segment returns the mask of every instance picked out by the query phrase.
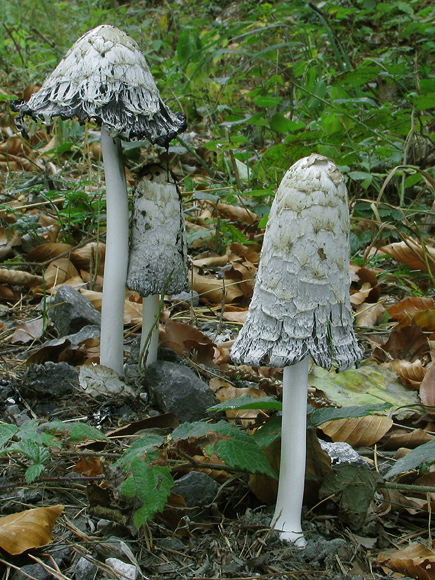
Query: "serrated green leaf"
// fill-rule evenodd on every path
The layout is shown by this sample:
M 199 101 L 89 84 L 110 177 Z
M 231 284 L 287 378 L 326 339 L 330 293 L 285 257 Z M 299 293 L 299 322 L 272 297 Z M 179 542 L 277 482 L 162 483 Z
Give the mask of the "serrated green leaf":
M 30 439 L 24 439 L 15 444 L 10 447 L 10 451 L 14 451 L 20 453 L 24 455 L 36 463 L 40 461 L 40 449 L 39 445 Z
M 4 447 L 5 444 L 13 438 L 15 434 L 20 430 L 17 426 L 8 424 L 0 424 L 0 447 Z
M 213 430 L 218 430 L 222 426 L 229 425 L 226 421 L 221 420 L 220 422 L 214 423 L 199 422 L 189 423 L 187 422 L 183 423 L 172 432 L 172 437 L 174 440 L 181 439 L 187 439 L 190 437 L 196 437 L 205 435 L 208 431 Z
M 260 473 L 268 475 L 278 480 L 277 474 L 271 466 L 263 450 L 254 440 L 254 439 L 245 433 L 241 432 L 247 437 L 235 437 L 229 440 L 219 441 L 215 448 L 221 458 L 231 467 L 237 467 L 252 473 Z
M 397 461 L 393 467 L 385 474 L 384 478 L 389 479 L 401 473 L 407 472 L 415 469 L 425 462 L 432 463 L 435 461 L 435 439 L 422 445 L 411 451 Z
M 267 447 L 277 439 L 281 437 L 282 417 L 275 414 L 269 421 L 259 428 L 255 430 L 252 436 L 251 436 L 260 447 Z
M 55 440 L 53 434 L 48 433 L 44 431 L 41 427 L 39 422 L 35 420 L 30 420 L 23 424 L 16 436 L 22 440 L 29 439 L 36 443 L 47 446 L 53 445 Z
M 393 406 L 389 403 L 382 404 L 378 404 L 344 407 L 340 408 L 330 407 L 326 407 L 317 409 L 310 415 L 309 422 L 312 427 L 316 427 L 326 422 L 346 418 L 353 418 L 366 416 L 376 412 L 383 413 L 389 410 Z
M 132 462 L 132 474 L 125 481 L 120 489 L 121 493 L 130 498 L 136 497 L 144 503 L 135 513 L 133 517 L 133 522 L 138 529 L 143 525 L 157 513 L 162 511 L 166 504 L 173 482 L 169 467 L 151 465 L 147 465 L 137 457 Z
M 27 484 L 30 484 L 34 482 L 41 474 L 44 470 L 45 469 L 45 465 L 41 463 L 36 463 L 27 468 L 25 472 L 25 480 Z
M 129 468 L 132 462 L 136 458 L 142 458 L 146 455 L 148 462 L 152 460 L 149 455 L 150 450 L 160 446 L 164 443 L 164 439 L 161 435 L 149 434 L 134 442 L 113 465 L 113 467 L 120 467 L 123 469 Z
M 96 428 L 81 422 L 77 422 L 65 423 L 61 421 L 48 422 L 42 427 L 49 431 L 58 431 L 64 433 L 68 433 L 69 441 L 76 442 L 86 439 L 101 441 L 109 441 L 108 437 Z

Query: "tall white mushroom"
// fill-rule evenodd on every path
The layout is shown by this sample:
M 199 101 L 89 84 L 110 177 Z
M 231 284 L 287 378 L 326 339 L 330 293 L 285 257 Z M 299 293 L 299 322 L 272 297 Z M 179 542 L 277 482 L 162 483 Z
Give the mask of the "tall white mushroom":
M 143 167 L 138 175 L 133 197 L 133 210 L 127 283 L 130 289 L 137 291 L 143 298 L 143 317 L 141 341 L 141 362 L 145 365 L 151 364 L 157 360 L 158 334 L 158 321 L 161 293 L 176 294 L 188 289 L 187 247 L 180 195 L 173 175 L 160 165 L 150 164 Z
M 76 117 L 82 125 L 88 118 L 100 125 L 106 182 L 107 218 L 106 252 L 102 312 L 100 362 L 121 374 L 123 373 L 123 316 L 128 258 L 128 200 L 120 140 L 148 139 L 152 143 L 166 147 L 174 137 L 186 128 L 185 115 L 172 113 L 162 100 L 146 61 L 135 41 L 123 31 L 108 25 L 103 25 L 89 31 L 77 40 L 50 76 L 46 78 L 40 90 L 32 96 L 28 102 L 22 100 L 12 103 L 12 108 L 20 113 L 15 123 L 26 137 L 26 128 L 22 119 L 27 115 L 50 126 L 53 117 L 59 116 L 63 119 Z
M 305 545 L 301 522 L 306 456 L 306 429 L 308 366 L 309 354 L 319 366 L 328 369 L 334 364 L 342 371 L 361 361 L 362 355 L 353 331 L 353 322 L 349 296 L 349 248 L 348 237 L 350 224 L 344 178 L 331 160 L 318 154 L 314 154 L 293 164 L 284 177 L 273 202 L 265 235 L 255 287 L 246 322 L 231 350 L 233 362 L 257 366 L 284 367 L 281 455 L 278 495 L 273 524 L 284 540 L 290 541 L 301 547 Z

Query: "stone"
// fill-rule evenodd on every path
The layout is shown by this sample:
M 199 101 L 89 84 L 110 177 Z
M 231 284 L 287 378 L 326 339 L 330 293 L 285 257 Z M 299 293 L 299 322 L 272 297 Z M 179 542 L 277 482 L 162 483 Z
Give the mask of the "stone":
M 213 502 L 219 489 L 219 484 L 205 473 L 196 471 L 192 471 L 176 481 L 173 490 L 176 494 L 181 495 L 184 499 L 187 507 L 200 507 L 205 506 Z
M 101 325 L 101 315 L 94 307 L 89 300 L 82 295 L 79 291 L 67 285 L 59 287 L 54 300 L 51 304 L 48 313 L 49 317 L 58 333 L 60 337 L 79 332 L 84 327 L 88 325 Z
M 137 580 L 139 572 L 136 566 L 124 562 L 116 558 L 107 558 L 105 561 L 106 565 L 111 567 L 118 574 L 122 577 L 131 580 Z
M 202 381 L 189 367 L 165 361 L 157 361 L 151 365 L 147 367 L 143 382 L 145 388 L 149 394 L 151 403 L 165 412 L 175 412 L 180 422 L 188 421 L 188 422 L 200 420 L 207 416 L 207 409 L 219 402 L 206 382 Z
M 23 377 L 23 388 L 31 392 L 39 398 L 50 397 L 56 398 L 71 394 L 79 390 L 79 372 L 73 367 L 64 362 L 56 363 L 49 361 L 41 365 L 31 364 Z
M 44 569 L 40 564 L 29 564 L 21 567 L 20 570 L 14 570 L 11 575 L 11 580 L 28 580 L 28 578 L 32 578 L 35 580 L 49 580 L 53 578 L 52 574 Z
M 73 573 L 76 580 L 94 580 L 98 571 L 97 566 L 92 562 L 84 557 L 80 557 L 75 566 Z

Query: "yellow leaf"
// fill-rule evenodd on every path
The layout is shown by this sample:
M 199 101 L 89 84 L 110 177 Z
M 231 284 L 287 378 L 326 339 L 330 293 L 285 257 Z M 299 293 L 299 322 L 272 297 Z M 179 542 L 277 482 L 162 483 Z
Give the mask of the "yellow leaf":
M 23 512 L 13 514 L 0 518 L 0 547 L 12 555 L 18 555 L 29 549 L 36 548 L 47 544 L 51 542 L 51 533 L 54 528 L 57 518 L 61 515 L 64 506 L 58 505 L 50 507 L 30 509 Z

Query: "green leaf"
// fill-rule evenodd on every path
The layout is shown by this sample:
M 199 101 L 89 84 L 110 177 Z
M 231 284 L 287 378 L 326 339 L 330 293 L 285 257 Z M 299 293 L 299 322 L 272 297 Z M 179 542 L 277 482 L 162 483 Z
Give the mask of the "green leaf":
M 48 461 L 50 457 L 49 451 L 46 447 L 42 447 L 30 439 L 25 439 L 20 441 L 16 444 L 10 447 L 10 450 L 16 452 L 21 453 L 27 457 L 35 463 L 42 463 Z
M 276 472 L 274 471 L 262 449 L 255 440 L 243 431 L 239 431 L 237 435 L 232 439 L 219 441 L 215 448 L 220 456 L 229 466 L 243 469 L 251 473 L 260 473 L 268 475 L 278 480 Z
M 280 103 L 282 99 L 280 97 L 266 96 L 260 96 L 256 98 L 255 97 L 254 102 L 257 106 L 265 108 L 272 108 L 276 106 Z
M 376 412 L 381 413 L 389 410 L 393 405 L 389 403 L 385 403 L 383 404 L 378 404 L 343 407 L 344 408 L 327 407 L 316 409 L 310 416 L 310 422 L 313 427 L 316 427 L 326 422 L 346 418 L 354 418 L 366 416 Z
M 263 114 L 261 113 L 256 113 L 248 118 L 247 120 L 246 118 L 246 123 L 256 126 L 262 126 L 269 127 L 270 124 L 268 120 L 264 118 Z
M 8 424 L 0 424 L 0 447 L 3 448 L 6 443 L 13 438 L 15 434 L 20 430 L 17 426 Z
M 208 411 L 222 411 L 238 409 L 251 409 L 274 410 L 282 410 L 282 403 L 278 401 L 273 397 L 268 397 L 257 399 L 247 395 L 241 397 L 222 402 L 209 408 Z
M 197 30 L 198 29 L 186 26 L 179 37 L 177 45 L 177 58 L 182 68 L 185 70 L 190 62 L 195 63 L 199 61 L 199 57 L 202 47 L 202 43 Z
M 41 463 L 36 463 L 27 468 L 25 472 L 25 480 L 27 484 L 30 484 L 34 482 L 41 474 L 44 470 L 45 469 L 45 465 Z
M 208 431 L 219 430 L 219 427 L 229 425 L 226 421 L 222 420 L 216 423 L 208 423 L 200 421 L 199 422 L 189 423 L 187 422 L 183 423 L 172 432 L 172 437 L 174 440 L 181 439 L 187 439 L 190 437 L 196 437 L 205 435 Z
M 434 93 L 430 93 L 418 96 L 415 100 L 414 103 L 417 110 L 425 110 L 435 108 L 435 91 Z
M 122 469 L 129 468 L 134 459 L 147 457 L 148 461 L 150 460 L 149 455 L 149 451 L 161 446 L 164 442 L 163 436 L 154 434 L 149 434 L 134 442 L 113 465 L 113 467 L 121 467 Z
M 281 133 L 295 132 L 300 130 L 305 127 L 305 123 L 301 122 L 297 123 L 289 119 L 280 113 L 275 113 L 270 122 L 270 128 L 275 131 Z
M 151 465 L 147 465 L 137 457 L 132 461 L 132 474 L 125 480 L 120 489 L 121 493 L 130 498 L 136 498 L 142 501 L 142 506 L 134 513 L 133 520 L 135 526 L 139 528 L 143 525 L 157 513 L 162 511 L 166 504 L 173 482 L 169 467 Z
M 100 441 L 107 441 L 110 439 L 96 428 L 81 422 L 75 422 L 67 423 L 60 421 L 55 421 L 47 423 L 42 427 L 49 431 L 57 431 L 63 433 L 68 433 L 69 441 L 74 442 L 81 441 L 85 439 Z
M 332 496 L 339 507 L 339 514 L 342 519 L 348 523 L 352 530 L 356 531 L 360 529 L 366 519 L 368 510 L 375 494 L 377 482 L 379 476 L 365 467 L 356 465 L 339 465 L 331 470 L 324 479 L 319 493 L 321 498 L 326 498 Z
M 433 463 L 435 460 L 435 439 L 422 445 L 411 451 L 397 461 L 393 467 L 383 476 L 387 479 L 391 478 L 401 473 L 407 472 L 415 469 L 423 463 Z
M 260 447 L 267 447 L 277 439 L 281 437 L 282 416 L 275 415 L 268 421 L 263 425 L 256 429 L 252 436 L 251 436 Z

